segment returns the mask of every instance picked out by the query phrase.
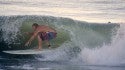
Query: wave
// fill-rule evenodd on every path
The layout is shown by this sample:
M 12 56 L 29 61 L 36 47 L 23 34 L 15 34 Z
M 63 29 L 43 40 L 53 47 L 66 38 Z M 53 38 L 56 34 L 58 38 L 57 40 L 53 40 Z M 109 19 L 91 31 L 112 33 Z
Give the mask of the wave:
M 125 55 L 124 52 L 124 32 L 125 34 L 124 25 L 122 24 L 104 24 L 90 23 L 82 21 L 73 20 L 73 19 L 59 17 L 47 16 L 1 16 L 0 19 L 0 36 L 1 34 L 0 43 L 1 47 L 0 48 L 7 47 L 1 50 L 10 49 L 27 49 L 36 47 L 37 43 L 36 41 L 28 48 L 22 48 L 18 47 L 21 46 L 25 43 L 28 38 L 28 37 L 24 35 L 24 32 L 31 31 L 32 31 L 31 26 L 34 23 L 43 24 L 41 25 L 46 25 L 50 26 L 54 28 L 58 31 L 58 37 L 54 40 L 50 42 L 54 45 L 58 45 L 58 47 L 54 47 L 56 48 L 50 52 L 42 54 L 42 57 L 43 57 L 44 54 L 44 58 L 39 57 L 41 56 L 36 56 L 37 59 L 43 61 L 68 61 L 78 64 L 86 64 L 90 65 L 105 64 L 103 65 L 112 64 L 123 64 L 124 62 Z

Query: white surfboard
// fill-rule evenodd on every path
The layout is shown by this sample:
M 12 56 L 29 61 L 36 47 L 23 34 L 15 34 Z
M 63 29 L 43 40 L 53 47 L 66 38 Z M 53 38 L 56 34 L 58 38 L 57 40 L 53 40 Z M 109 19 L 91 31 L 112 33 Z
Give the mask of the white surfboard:
M 29 50 L 15 50 L 3 51 L 4 53 L 13 54 L 23 54 L 21 55 L 28 54 L 40 54 L 52 51 L 49 49 L 43 49 L 41 50 L 31 49 Z

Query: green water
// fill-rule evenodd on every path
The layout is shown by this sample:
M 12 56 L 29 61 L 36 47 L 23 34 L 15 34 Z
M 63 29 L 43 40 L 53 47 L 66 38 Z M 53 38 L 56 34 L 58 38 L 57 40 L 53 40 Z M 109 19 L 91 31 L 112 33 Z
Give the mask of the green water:
M 32 36 L 30 35 L 25 34 L 25 32 L 33 32 L 32 27 L 33 22 L 34 22 L 36 21 L 30 20 L 29 21 L 27 20 L 23 22 L 21 28 L 20 26 L 20 31 L 17 37 L 18 38 L 17 42 L 18 40 L 21 44 L 22 45 L 17 45 L 17 43 L 14 47 L 13 45 L 13 48 L 20 49 L 30 49 L 28 48 L 32 49 L 30 48 L 36 48 L 36 47 L 38 44 L 37 37 L 33 40 L 31 45 L 29 47 L 25 47 L 21 48 L 22 47 L 18 48 L 20 47 L 16 48 L 18 46 L 22 46 L 27 42 L 25 41 L 29 41 L 27 40 Z M 63 44 L 64 43 L 70 40 L 70 37 L 68 32 L 62 29 L 56 28 L 54 25 L 50 24 L 46 24 L 41 22 L 43 21 L 40 21 L 36 23 L 40 24 L 38 25 L 47 25 L 57 30 L 57 37 L 55 39 L 51 40 L 50 41 L 51 46 L 52 44 L 52 48 L 56 48 Z M 48 48 L 44 41 L 43 42 L 43 48 Z

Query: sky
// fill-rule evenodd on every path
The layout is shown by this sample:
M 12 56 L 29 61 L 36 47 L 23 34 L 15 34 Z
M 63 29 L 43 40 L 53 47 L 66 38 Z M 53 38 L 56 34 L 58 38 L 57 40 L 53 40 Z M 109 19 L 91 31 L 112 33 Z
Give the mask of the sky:
M 105 23 L 110 22 L 108 21 L 115 23 L 125 23 L 125 0 L 0 0 L 0 16 L 17 15 L 43 15 L 59 17 L 64 17 L 71 18 L 77 20 L 90 22 Z

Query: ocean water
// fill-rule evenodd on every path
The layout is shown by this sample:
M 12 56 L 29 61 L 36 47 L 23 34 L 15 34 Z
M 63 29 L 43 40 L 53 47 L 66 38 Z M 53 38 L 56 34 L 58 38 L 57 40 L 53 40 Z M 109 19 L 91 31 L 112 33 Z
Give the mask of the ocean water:
M 0 16 L 0 70 L 125 70 L 125 54 L 124 49 L 125 51 L 125 46 L 124 40 L 125 42 L 125 31 L 124 24 L 113 23 L 111 24 L 104 24 L 90 23 L 82 21 L 79 21 L 67 18 L 48 16 L 38 16 L 32 15 L 30 16 Z M 33 42 L 31 46 L 27 47 L 23 47 L 25 42 L 28 40 L 29 36 L 25 35 L 24 32 L 31 31 L 32 31 L 31 27 L 33 23 L 37 23 L 41 25 L 47 25 L 52 27 L 56 29 L 58 34 L 56 39 L 50 41 L 53 50 L 50 51 L 42 54 L 30 55 L 20 55 L 8 54 L 1 51 L 8 50 L 33 49 L 37 48 L 37 39 Z M 44 44 L 43 50 L 48 48 Z
M 92 0 L 94 1 L 88 0 L 0 0 L 0 15 L 7 15 L 5 16 L 12 15 L 49 15 L 53 16 L 66 17 L 78 20 L 81 20 L 91 22 L 101 22 L 105 23 L 110 22 L 108 21 L 115 23 L 113 22 L 120 23 L 125 22 L 124 18 L 125 14 L 125 1 L 123 0 Z

